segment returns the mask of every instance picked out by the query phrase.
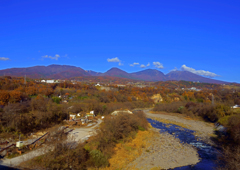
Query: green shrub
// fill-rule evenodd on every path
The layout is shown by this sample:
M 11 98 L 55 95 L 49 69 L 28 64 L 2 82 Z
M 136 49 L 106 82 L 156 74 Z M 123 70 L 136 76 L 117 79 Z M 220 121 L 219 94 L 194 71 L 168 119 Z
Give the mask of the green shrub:
M 217 121 L 222 125 L 225 126 L 227 126 L 229 119 L 231 116 L 225 116 L 221 118 Z
M 180 106 L 178 109 L 178 113 L 182 113 L 182 109 L 184 109 L 184 106 Z
M 91 152 L 90 150 L 91 162 L 92 162 L 94 166 L 99 168 L 100 167 L 105 167 L 109 165 L 108 159 L 106 157 L 101 151 L 97 150 L 92 150 Z
M 61 98 L 57 97 L 52 97 L 53 102 L 54 102 L 58 104 L 60 104 Z
M 223 165 L 226 167 L 218 169 L 226 169 L 231 170 L 240 169 L 240 114 L 232 116 L 226 116 L 228 121 L 227 126 L 227 135 L 222 137 L 220 135 L 218 140 L 222 143 L 221 144 L 223 152 L 220 158 L 221 159 L 222 159 L 225 164 Z M 225 118 L 224 121 L 226 121 Z
M 142 131 L 146 131 L 144 130 L 146 129 L 140 126 L 138 126 L 138 130 Z

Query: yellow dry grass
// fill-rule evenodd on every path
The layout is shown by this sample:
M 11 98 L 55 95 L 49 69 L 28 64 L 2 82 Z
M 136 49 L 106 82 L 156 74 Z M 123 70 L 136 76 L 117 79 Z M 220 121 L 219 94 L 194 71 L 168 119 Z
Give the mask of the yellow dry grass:
M 193 117 L 187 116 L 185 117 L 184 118 L 184 119 L 189 120 L 202 120 L 197 117 Z
M 115 153 L 109 160 L 110 166 L 105 168 L 100 168 L 100 170 L 109 170 L 126 169 L 126 166 L 133 161 L 142 154 L 143 149 L 145 149 L 150 145 L 151 137 L 152 139 L 155 135 L 155 132 L 151 131 L 139 131 L 134 139 L 131 140 L 131 142 L 117 144 L 115 148 L 114 147 Z M 130 169 L 136 169 L 135 167 L 131 167 Z

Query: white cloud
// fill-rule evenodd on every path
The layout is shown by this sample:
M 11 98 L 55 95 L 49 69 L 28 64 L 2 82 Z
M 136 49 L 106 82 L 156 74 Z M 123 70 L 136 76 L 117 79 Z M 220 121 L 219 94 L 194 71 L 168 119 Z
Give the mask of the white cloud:
M 0 58 L 1 61 L 5 61 L 10 60 L 9 58 L 1 57 Z
M 145 68 L 146 66 L 143 64 L 140 65 L 141 68 Z
M 196 70 L 193 68 L 185 66 L 187 65 L 182 65 L 181 68 L 181 70 L 186 71 L 188 71 L 193 73 L 199 75 L 210 77 L 215 77 L 220 76 L 216 74 L 208 71 L 202 70 Z
M 129 65 L 133 67 L 136 65 L 138 65 L 140 64 L 135 62 L 132 64 Z
M 178 70 L 176 66 L 174 69 L 170 70 L 170 72 L 173 71 L 177 71 Z
M 124 64 L 121 62 L 122 61 L 118 59 L 120 58 L 116 57 L 114 58 L 110 58 L 112 59 L 108 58 L 107 61 L 110 62 L 118 62 L 118 65 L 121 66 Z
M 118 57 L 114 58 L 109 59 L 108 57 L 107 61 L 110 62 L 121 62 L 118 58 Z
M 153 62 L 153 64 L 156 68 L 161 69 L 165 68 L 162 66 L 164 65 L 159 62 Z
M 54 56 L 54 57 L 46 55 L 41 57 L 44 58 L 42 59 L 47 58 L 55 60 L 59 60 L 57 59 L 61 56 L 57 54 Z
M 149 62 L 146 66 L 148 66 L 146 67 L 150 66 L 150 64 Z

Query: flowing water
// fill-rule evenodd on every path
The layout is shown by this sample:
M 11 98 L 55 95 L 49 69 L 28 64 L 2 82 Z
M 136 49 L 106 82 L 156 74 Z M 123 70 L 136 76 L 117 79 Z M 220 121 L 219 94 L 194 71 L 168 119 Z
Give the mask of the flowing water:
M 214 169 L 218 166 L 216 160 L 217 162 L 217 158 L 218 150 L 210 145 L 205 143 L 202 141 L 196 138 L 193 133 L 195 132 L 195 131 L 184 128 L 181 127 L 176 125 L 170 124 L 166 124 L 150 119 L 148 119 L 149 123 L 151 123 L 152 127 L 160 129 L 160 132 L 166 132 L 173 135 L 174 136 L 179 139 L 180 139 L 181 143 L 186 143 L 191 145 L 197 148 L 199 156 L 201 159 L 201 161 L 195 165 L 186 166 L 182 167 L 174 168 L 174 170 L 210 170 Z

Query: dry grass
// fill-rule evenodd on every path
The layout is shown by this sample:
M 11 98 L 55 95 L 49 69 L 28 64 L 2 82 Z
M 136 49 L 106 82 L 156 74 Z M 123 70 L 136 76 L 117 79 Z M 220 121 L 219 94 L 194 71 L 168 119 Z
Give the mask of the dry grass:
M 169 113 L 165 112 L 161 111 L 163 112 L 159 111 L 149 111 L 150 113 L 155 114 L 170 115 L 171 116 L 178 117 L 188 120 L 192 120 L 206 122 L 202 117 L 196 116 L 190 116 L 183 114 Z
M 129 163 L 133 161 L 142 154 L 142 151 L 150 145 L 151 137 L 152 139 L 155 135 L 155 132 L 151 131 L 139 131 L 134 139 L 133 138 L 130 142 L 122 143 L 118 143 L 114 149 L 115 150 L 115 154 L 109 160 L 110 166 L 105 168 L 101 168 L 101 170 L 110 170 L 121 169 L 126 168 L 126 167 Z M 135 167 L 131 167 L 130 169 L 136 169 Z
M 235 113 L 240 113 L 240 108 L 236 108 L 231 110 L 234 112 Z

